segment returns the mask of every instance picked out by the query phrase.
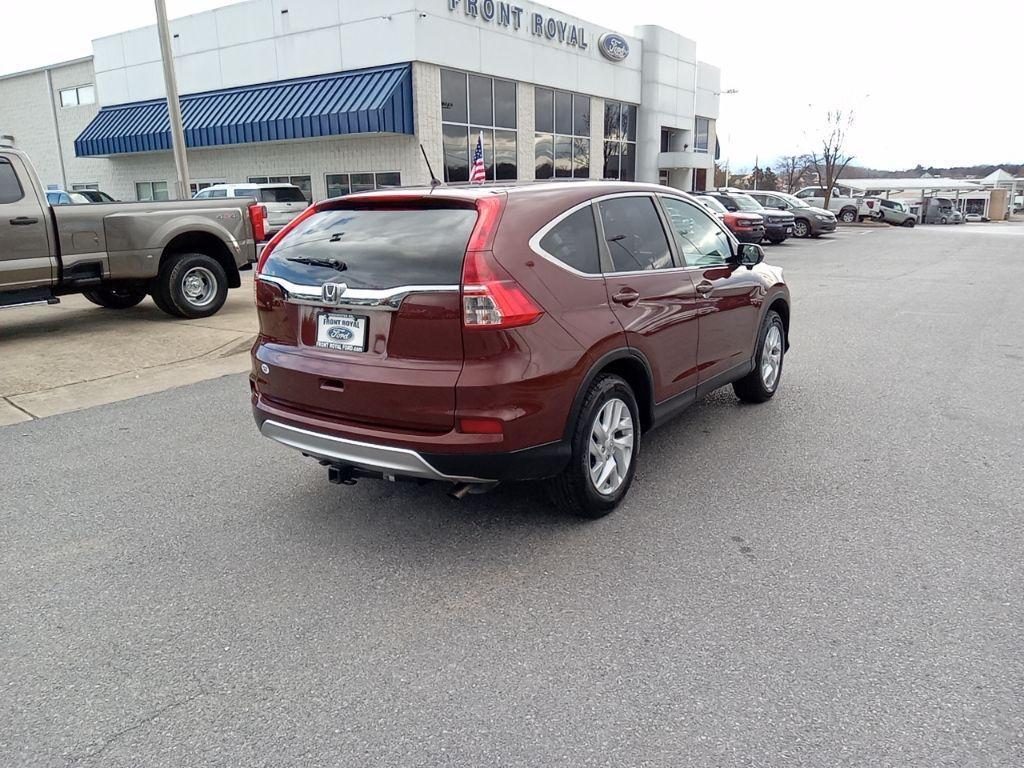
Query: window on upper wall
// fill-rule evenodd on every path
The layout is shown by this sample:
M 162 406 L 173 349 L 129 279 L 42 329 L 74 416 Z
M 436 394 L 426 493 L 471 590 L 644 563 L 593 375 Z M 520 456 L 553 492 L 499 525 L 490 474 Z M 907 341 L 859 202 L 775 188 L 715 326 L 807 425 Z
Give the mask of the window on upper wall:
M 635 181 L 637 106 L 613 101 L 606 101 L 604 113 L 604 178 Z
M 94 104 L 96 100 L 95 95 L 95 88 L 93 84 L 88 84 L 66 89 L 61 89 L 59 92 L 60 103 L 62 107 L 69 107 Z
M 694 152 L 707 152 L 709 145 L 709 126 L 710 122 L 708 118 L 700 117 L 695 117 L 695 124 Z
M 469 181 L 470 159 L 478 141 L 482 140 L 486 179 L 491 180 L 514 180 L 518 177 L 517 158 L 517 109 L 516 82 L 442 69 L 441 74 L 441 106 L 444 164 L 444 177 L 447 182 L 465 182 Z
M 169 200 L 168 185 L 167 181 L 145 181 L 145 182 L 135 182 L 136 195 L 136 199 L 141 202 L 158 201 L 164 201 Z
M 325 178 L 328 198 L 334 198 L 349 194 L 353 192 L 367 191 L 401 186 L 401 177 L 399 172 L 380 172 L 376 173 L 347 173 L 327 174 Z
M 591 101 L 589 96 L 537 87 L 535 93 L 535 179 L 560 178 L 588 178 L 590 174 L 590 156 Z

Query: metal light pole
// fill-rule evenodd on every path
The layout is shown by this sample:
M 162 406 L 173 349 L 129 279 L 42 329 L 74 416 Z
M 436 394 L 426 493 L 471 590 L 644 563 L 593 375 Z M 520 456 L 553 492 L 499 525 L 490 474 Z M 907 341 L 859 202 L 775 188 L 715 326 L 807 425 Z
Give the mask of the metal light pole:
M 155 4 L 163 67 L 173 151 L 177 175 L 175 187 L 176 199 L 190 199 L 190 181 L 186 155 L 186 148 L 171 45 L 171 40 L 165 0 L 155 0 Z

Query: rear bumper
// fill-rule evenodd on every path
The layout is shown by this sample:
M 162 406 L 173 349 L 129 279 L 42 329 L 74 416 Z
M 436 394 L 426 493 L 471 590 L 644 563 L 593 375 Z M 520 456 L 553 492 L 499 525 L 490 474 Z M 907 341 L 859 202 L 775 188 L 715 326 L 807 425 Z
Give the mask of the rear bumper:
M 479 451 L 467 451 L 463 441 L 460 452 L 436 452 L 437 443 L 443 443 L 445 438 L 441 435 L 435 444 L 418 449 L 391 444 L 390 440 L 402 437 L 391 432 L 377 439 L 362 434 L 359 438 L 331 433 L 307 423 L 297 414 L 286 414 L 255 396 L 252 407 L 261 435 L 313 458 L 337 466 L 357 468 L 366 472 L 386 476 L 454 482 L 479 483 L 539 479 L 558 475 L 569 461 L 571 448 L 568 442 L 558 441 L 514 451 L 487 451 L 487 443 L 481 443 Z M 456 435 L 460 442 L 475 436 Z

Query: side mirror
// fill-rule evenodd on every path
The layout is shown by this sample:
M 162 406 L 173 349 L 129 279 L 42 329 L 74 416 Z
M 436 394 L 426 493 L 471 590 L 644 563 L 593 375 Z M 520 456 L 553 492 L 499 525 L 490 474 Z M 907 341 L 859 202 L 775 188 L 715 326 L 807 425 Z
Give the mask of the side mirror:
M 740 243 L 737 255 L 737 260 L 740 266 L 746 266 L 749 270 L 763 261 L 765 254 L 763 249 L 759 244 L 745 243 Z
M 726 207 L 729 212 L 737 212 L 740 210 L 739 207 L 734 204 L 726 204 Z
M 784 204 L 780 204 L 776 206 L 778 210 L 783 210 L 783 211 L 787 209 L 787 206 Z

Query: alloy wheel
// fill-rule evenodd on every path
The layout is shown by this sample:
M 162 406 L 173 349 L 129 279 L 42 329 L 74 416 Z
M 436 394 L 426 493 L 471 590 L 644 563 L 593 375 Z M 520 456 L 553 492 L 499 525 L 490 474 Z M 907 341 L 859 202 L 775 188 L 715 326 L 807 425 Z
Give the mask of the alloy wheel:
M 773 391 L 777 383 L 781 369 L 783 349 L 781 330 L 778 325 L 773 324 L 769 328 L 764 341 L 761 359 L 761 373 L 763 384 L 767 390 Z
M 606 496 L 614 494 L 624 482 L 628 474 L 634 453 L 634 426 L 630 409 L 624 401 L 618 398 L 612 398 L 605 403 L 598 412 L 592 424 L 589 442 L 589 466 L 591 482 L 598 493 Z

